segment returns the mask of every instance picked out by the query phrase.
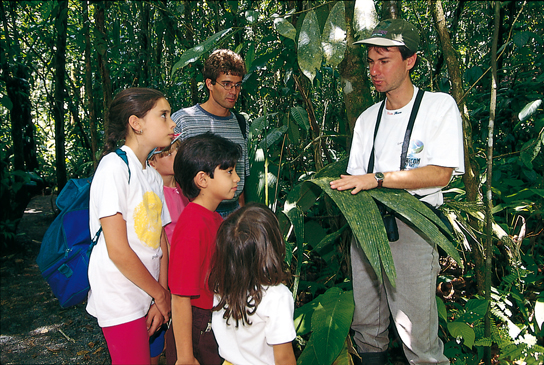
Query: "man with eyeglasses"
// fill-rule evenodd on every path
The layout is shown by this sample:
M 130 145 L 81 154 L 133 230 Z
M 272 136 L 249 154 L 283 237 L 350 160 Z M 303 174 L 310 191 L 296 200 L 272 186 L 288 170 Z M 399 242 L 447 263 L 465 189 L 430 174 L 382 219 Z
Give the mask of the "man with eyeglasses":
M 209 94 L 209 99 L 202 104 L 198 103 L 192 107 L 180 109 L 171 116 L 176 123 L 175 132 L 181 134 L 181 139 L 183 139 L 204 133 L 208 131 L 228 139 L 242 146 L 243 153 L 236 165 L 236 171 L 240 178 L 234 199 L 223 201 L 216 210 L 225 218 L 240 206 L 244 205 L 244 191 L 245 179 L 249 174 L 249 164 L 247 148 L 248 125 L 245 121 L 240 122 L 238 118 L 243 118 L 243 116 L 236 116 L 231 110 L 234 106 L 239 96 L 241 90 L 242 80 L 246 73 L 245 63 L 241 56 L 231 50 L 220 49 L 213 52 L 204 63 L 203 75 Z

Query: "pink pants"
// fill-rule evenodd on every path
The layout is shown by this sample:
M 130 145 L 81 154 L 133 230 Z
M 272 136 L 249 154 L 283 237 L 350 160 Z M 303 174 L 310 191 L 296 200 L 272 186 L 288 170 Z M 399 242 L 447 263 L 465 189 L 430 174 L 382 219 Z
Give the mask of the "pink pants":
M 129 364 L 136 365 L 145 364 L 150 365 L 150 355 L 149 338 L 146 323 L 146 316 L 142 318 L 115 326 L 107 327 L 103 327 L 102 330 L 107 343 L 112 362 L 112 364 Z

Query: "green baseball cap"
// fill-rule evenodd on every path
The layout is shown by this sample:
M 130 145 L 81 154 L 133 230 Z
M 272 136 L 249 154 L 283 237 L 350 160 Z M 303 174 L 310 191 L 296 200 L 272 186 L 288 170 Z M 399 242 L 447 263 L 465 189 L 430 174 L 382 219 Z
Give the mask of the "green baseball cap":
M 420 40 L 419 34 L 412 24 L 402 19 L 388 19 L 380 22 L 374 29 L 370 38 L 365 39 L 352 43 L 355 44 L 363 44 L 387 47 L 396 46 L 394 47 L 405 46 L 411 51 L 417 52 Z

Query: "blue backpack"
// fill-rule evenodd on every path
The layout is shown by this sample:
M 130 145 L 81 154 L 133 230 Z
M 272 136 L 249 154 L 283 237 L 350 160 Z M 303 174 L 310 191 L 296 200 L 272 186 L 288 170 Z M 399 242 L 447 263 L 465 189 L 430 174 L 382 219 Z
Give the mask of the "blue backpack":
M 49 227 L 42 240 L 40 251 L 37 259 L 37 263 L 42 274 L 60 303 L 61 307 L 66 308 L 81 303 L 86 300 L 89 289 L 88 270 L 90 255 L 93 247 L 97 243 L 102 230 L 101 227 L 92 240 L 89 227 L 89 206 L 91 178 L 70 179 L 57 197 L 56 204 L 61 211 Z M 120 149 L 116 149 L 117 155 L 123 159 L 129 169 L 129 184 L 130 182 L 130 170 L 126 153 Z

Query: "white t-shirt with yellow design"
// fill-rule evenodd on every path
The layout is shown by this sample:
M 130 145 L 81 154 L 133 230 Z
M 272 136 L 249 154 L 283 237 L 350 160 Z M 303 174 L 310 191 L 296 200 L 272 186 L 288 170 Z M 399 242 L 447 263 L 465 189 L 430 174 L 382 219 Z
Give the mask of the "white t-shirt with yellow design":
M 154 278 L 158 279 L 162 252 L 160 245 L 160 238 L 162 227 L 171 221 L 164 198 L 162 176 L 152 167 L 148 166 L 144 169 L 134 153 L 128 146 L 120 148 L 126 152 L 130 169 L 130 184 L 129 180 L 129 170 L 123 160 L 114 152 L 107 155 L 101 160 L 92 181 L 89 207 L 90 231 L 92 236 L 100 227 L 99 219 L 121 213 L 126 222 L 127 236 L 130 247 L 137 255 Z M 96 318 L 102 328 L 126 323 L 142 317 L 147 314 L 152 298 L 123 275 L 109 257 L 103 234 L 101 234 L 98 242 L 91 254 L 89 269 L 89 280 L 91 288 L 88 298 L 87 311 Z

